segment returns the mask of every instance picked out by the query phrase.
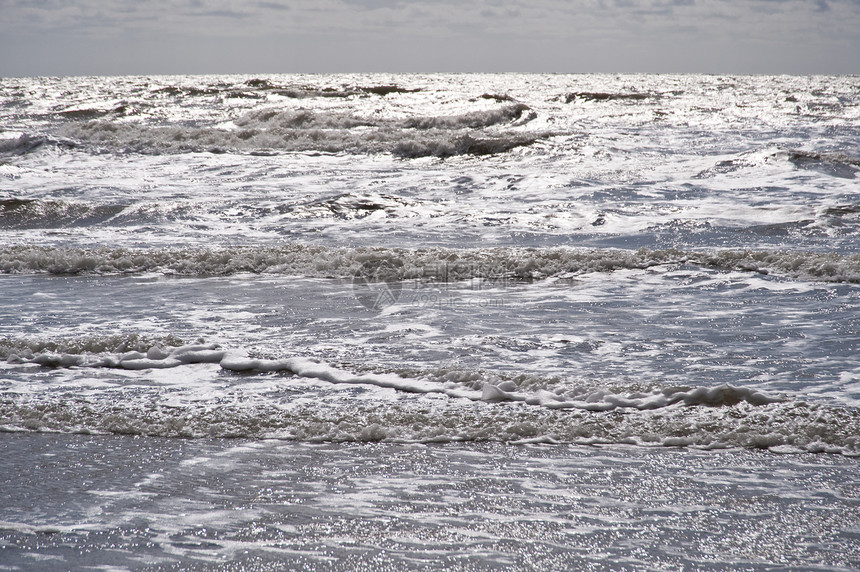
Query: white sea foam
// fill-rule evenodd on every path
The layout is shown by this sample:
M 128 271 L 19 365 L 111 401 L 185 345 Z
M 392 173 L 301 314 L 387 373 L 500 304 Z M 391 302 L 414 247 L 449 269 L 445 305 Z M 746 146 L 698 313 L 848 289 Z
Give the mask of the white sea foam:
M 33 343 L 5 344 L 0 339 L 0 347 L 10 363 L 31 363 L 53 368 L 85 367 L 92 368 L 116 368 L 132 370 L 172 368 L 185 364 L 202 363 L 219 363 L 226 354 L 214 344 L 203 345 L 197 344 L 185 345 L 166 349 L 158 345 L 152 346 L 146 352 L 132 351 L 114 354 L 96 353 L 41 352 L 35 353 L 30 349 L 31 345 L 39 346 L 38 342 Z M 21 349 L 17 354 L 14 349 L 17 344 Z
M 747 402 L 756 406 L 783 401 L 748 388 L 738 388 L 725 385 L 713 388 L 672 387 L 623 395 L 604 390 L 595 391 L 579 387 L 565 392 L 540 390 L 532 393 L 524 392 L 520 384 L 509 381 L 498 381 L 468 372 L 449 370 L 424 375 L 419 378 L 407 377 L 394 373 L 356 375 L 307 358 L 293 358 L 276 360 L 247 357 L 220 349 L 217 344 L 189 344 L 176 346 L 152 345 L 145 352 L 134 350 L 117 353 L 104 353 L 107 346 L 119 348 L 146 345 L 146 340 L 133 335 L 120 340 L 114 337 L 63 341 L 17 340 L 11 339 L 0 340 L 0 352 L 9 363 L 18 364 L 30 363 L 52 368 L 86 367 L 130 369 L 134 370 L 171 368 L 193 363 L 217 363 L 225 370 L 233 372 L 281 372 L 338 384 L 364 384 L 411 393 L 439 393 L 451 397 L 490 402 L 514 401 L 554 409 L 579 409 L 591 411 L 607 411 L 619 408 L 646 410 L 667 407 L 675 404 L 721 406 Z
M 708 388 L 670 387 L 645 393 L 618 394 L 608 391 L 593 392 L 576 400 L 550 392 L 522 393 L 510 382 L 484 383 L 482 391 L 474 391 L 475 376 L 464 386 L 429 375 L 411 379 L 394 373 L 353 373 L 305 358 L 268 360 L 221 354 L 220 367 L 236 373 L 280 373 L 339 386 L 394 390 L 404 398 L 354 399 L 336 391 L 326 391 L 322 402 L 311 393 L 299 398 L 300 385 L 291 390 L 289 401 L 277 396 L 270 381 L 257 394 L 247 386 L 238 402 L 211 385 L 209 398 L 182 398 L 173 390 L 138 389 L 117 402 L 110 391 L 96 392 L 69 401 L 60 388 L 47 393 L 7 394 L 0 402 L 0 427 L 7 431 L 25 430 L 137 434 L 192 438 L 205 436 L 272 437 L 314 441 L 492 441 L 598 444 L 622 443 L 652 446 L 712 448 L 768 448 L 779 452 L 804 451 L 860 455 L 860 410 L 807 403 L 768 396 L 752 388 L 721 386 Z M 28 361 L 52 367 L 174 367 L 193 362 L 214 362 L 220 350 L 200 345 L 174 349 L 161 359 L 149 359 L 138 353 L 110 358 L 86 359 L 82 356 L 39 354 Z M 441 401 L 428 398 L 436 394 L 450 399 Z M 416 393 L 427 398 L 405 399 Z M 213 398 L 222 405 L 211 408 Z
M 119 354 L 126 354 L 130 352 L 146 353 L 147 357 L 162 359 L 168 356 L 169 352 L 163 349 L 159 352 L 158 348 L 167 348 L 171 350 L 188 344 L 173 335 L 154 337 L 134 333 L 102 336 L 93 335 L 59 339 L 36 337 L 0 337 L 0 358 L 7 359 L 13 355 L 30 359 L 39 354 L 71 354 L 75 355 L 112 353 Z
M 0 339 L 0 354 L 6 359 L 7 389 L 0 403 L 0 426 L 7 431 L 44 431 L 112 433 L 192 438 L 209 436 L 294 439 L 304 441 L 382 441 L 409 442 L 470 441 L 539 442 L 717 448 L 766 448 L 779 452 L 806 451 L 860 455 L 860 416 L 855 408 L 803 402 L 798 396 L 778 395 L 745 385 L 677 386 L 648 383 L 638 388 L 628 383 L 627 389 L 610 379 L 604 384 L 563 383 L 524 372 L 518 376 L 448 366 L 431 370 L 352 368 L 346 364 L 337 367 L 305 356 L 277 359 L 254 357 L 206 343 L 187 344 L 172 335 L 156 338 L 133 335 L 50 339 L 21 337 Z M 38 391 L 14 381 L 35 365 L 55 382 Z M 75 373 L 81 370 L 101 371 L 92 382 L 93 375 Z M 214 376 L 211 366 L 217 366 L 224 374 Z M 115 399 L 120 386 L 124 399 Z M 111 382 L 112 370 L 120 376 Z
M 785 250 L 745 250 L 685 251 L 676 249 L 654 250 L 643 248 L 637 250 L 554 248 L 545 249 L 517 248 L 458 249 L 338 248 L 311 245 L 293 244 L 278 247 L 211 249 L 181 249 L 63 248 L 36 246 L 0 246 L 0 273 L 46 273 L 58 275 L 147 273 L 152 272 L 183 276 L 218 276 L 242 273 L 270 273 L 314 277 L 349 278 L 359 275 L 370 264 L 384 263 L 392 268 L 391 278 L 405 280 L 423 279 L 441 281 L 454 281 L 478 278 L 531 280 L 564 275 L 687 264 L 728 271 L 742 271 L 829 282 L 860 282 L 860 256 Z
M 726 385 L 710 388 L 671 387 L 625 394 L 579 387 L 565 391 L 527 390 L 528 386 L 543 383 L 539 380 L 501 381 L 477 372 L 446 370 L 409 376 L 397 373 L 372 373 L 354 374 L 308 358 L 267 359 L 250 357 L 223 349 L 216 344 L 152 345 L 145 351 L 131 350 L 111 353 L 104 350 L 109 347 L 120 349 L 145 346 L 148 340 L 135 335 L 118 337 L 94 338 L 76 340 L 0 339 L 0 355 L 12 364 L 34 364 L 51 368 L 111 368 L 135 370 L 173 368 L 188 364 L 217 363 L 223 370 L 239 373 L 285 373 L 335 384 L 368 385 L 410 393 L 438 393 L 450 397 L 489 402 L 521 402 L 550 409 L 578 409 L 592 411 L 608 411 L 620 408 L 644 410 L 657 409 L 681 403 L 686 405 L 726 406 L 744 402 L 759 406 L 784 400 L 752 389 Z
M 376 374 L 354 375 L 321 363 L 302 358 L 294 358 L 282 360 L 270 360 L 230 356 L 220 361 L 221 368 L 235 372 L 284 372 L 337 384 L 364 384 L 411 393 L 441 393 L 450 397 L 476 400 L 483 399 L 481 393 L 462 388 L 455 388 L 432 382 L 406 378 L 393 374 Z

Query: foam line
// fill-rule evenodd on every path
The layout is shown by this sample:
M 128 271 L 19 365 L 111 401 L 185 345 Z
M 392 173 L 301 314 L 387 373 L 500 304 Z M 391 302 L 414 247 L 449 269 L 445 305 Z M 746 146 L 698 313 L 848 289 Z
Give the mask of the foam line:
M 0 273 L 47 273 L 57 275 L 100 274 L 104 275 L 157 272 L 167 275 L 194 276 L 220 276 L 241 273 L 265 273 L 300 276 L 351 279 L 368 264 L 384 263 L 396 270 L 396 279 L 425 279 L 429 274 L 433 280 L 452 281 L 486 278 L 540 279 L 559 275 L 646 268 L 669 264 L 695 264 L 719 270 L 752 272 L 827 282 L 860 282 L 860 255 L 842 255 L 837 253 L 784 250 L 730 250 L 688 251 L 677 249 L 654 250 L 643 248 L 637 250 L 557 248 L 511 248 L 461 249 L 439 248 L 414 249 L 371 247 L 348 248 L 295 244 L 273 247 L 238 247 L 219 249 L 191 248 L 181 249 L 69 248 L 45 246 L 0 246 Z
M 374 374 L 356 375 L 304 358 L 292 358 L 280 360 L 269 360 L 250 358 L 235 355 L 225 357 L 220 363 L 221 367 L 227 370 L 237 372 L 288 372 L 298 376 L 316 379 L 336 384 L 365 384 L 412 393 L 439 393 L 455 398 L 464 398 L 477 401 L 482 398 L 481 392 L 450 388 L 431 382 L 405 378 L 392 374 Z

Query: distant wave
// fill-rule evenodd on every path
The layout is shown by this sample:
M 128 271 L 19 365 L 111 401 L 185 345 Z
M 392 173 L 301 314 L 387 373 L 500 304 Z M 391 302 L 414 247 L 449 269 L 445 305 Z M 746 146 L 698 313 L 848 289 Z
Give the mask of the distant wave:
M 72 148 L 75 147 L 75 143 L 69 139 L 38 134 L 24 133 L 16 137 L 0 139 L 0 164 L 4 163 L 4 157 L 11 157 L 25 155 L 29 153 L 35 152 L 45 147 Z
M 441 279 L 451 281 L 485 278 L 540 279 L 559 275 L 646 268 L 668 264 L 691 264 L 720 270 L 752 272 L 827 282 L 860 282 L 860 255 L 779 250 L 720 250 L 708 252 L 640 249 L 636 250 L 554 248 L 544 249 L 518 248 L 458 249 L 438 248 L 410 249 L 365 247 L 343 248 L 295 244 L 272 247 L 240 247 L 220 249 L 189 248 L 182 249 L 69 248 L 41 246 L 0 246 L 0 273 L 46 273 L 58 275 L 147 273 L 156 272 L 169 275 L 194 276 L 230 275 L 240 273 L 269 273 L 313 277 L 351 278 L 369 261 L 384 261 L 396 270 L 399 279 Z
M 47 138 L 43 136 L 30 135 L 25 133 L 13 138 L 0 139 L 0 156 L 5 155 L 22 155 L 32 151 L 40 147 L 47 142 Z
M 94 205 L 82 203 L 53 200 L 45 200 L 8 198 L 0 200 L 0 225 L 9 228 L 47 228 L 77 226 L 87 226 L 108 220 L 125 210 L 126 205 Z
M 860 159 L 843 153 L 832 153 L 770 146 L 765 148 L 742 152 L 737 154 L 732 158 L 721 160 L 711 167 L 697 174 L 695 178 L 704 179 L 735 172 L 747 168 L 757 169 L 774 162 L 787 162 L 800 169 L 817 171 L 831 176 L 848 179 L 854 179 L 860 171 Z
M 650 99 L 657 96 L 647 93 L 616 93 L 594 92 L 576 92 L 565 94 L 564 99 L 565 103 L 571 103 L 579 101 L 587 101 L 591 102 L 596 101 L 638 101 Z
M 261 98 L 270 93 L 279 96 L 299 99 L 306 98 L 343 98 L 367 96 L 374 95 L 383 97 L 392 94 L 404 94 L 420 92 L 421 88 L 406 88 L 393 84 L 385 84 L 365 86 L 350 86 L 328 87 L 308 86 L 279 83 L 271 79 L 259 78 L 252 78 L 241 83 L 213 84 L 202 86 L 170 85 L 155 89 L 154 94 L 176 97 L 208 97 Z
M 411 89 L 393 85 L 357 86 L 325 87 L 286 85 L 281 85 L 265 79 L 252 79 L 241 84 L 213 85 L 203 87 L 174 85 L 165 86 L 157 89 L 153 92 L 154 97 L 193 98 L 242 99 L 265 100 L 271 95 L 295 99 L 330 98 L 346 99 L 355 97 L 386 96 L 392 94 L 405 94 L 419 92 L 420 88 Z
M 127 114 L 129 110 L 124 104 L 111 109 L 93 108 L 73 108 L 57 112 L 57 115 L 65 119 L 72 120 L 90 120 L 102 118 L 108 116 L 123 116 Z
M 160 202 L 156 200 L 130 204 L 120 203 L 109 203 L 103 204 L 68 200 L 9 197 L 0 199 L 0 226 L 12 229 L 48 229 L 70 227 L 83 227 L 102 224 L 117 225 L 137 225 L 170 220 L 184 220 L 198 218 L 203 210 L 199 204 L 191 202 Z M 265 205 L 249 205 L 245 202 L 213 203 L 208 211 L 236 207 L 261 217 L 275 215 L 292 215 L 299 218 L 329 216 L 344 219 L 356 219 L 368 216 L 377 211 L 382 211 L 394 215 L 398 209 L 415 205 L 413 201 L 390 195 L 371 193 L 358 194 L 345 193 L 322 198 Z
M 453 116 L 431 117 L 419 117 L 406 119 L 402 123 L 404 127 L 419 129 L 460 129 L 464 127 L 474 129 L 483 128 L 505 123 L 509 123 L 522 118 L 531 109 L 525 104 L 512 104 L 496 109 L 484 111 L 479 111 Z
M 851 179 L 855 178 L 860 170 L 860 158 L 852 157 L 845 154 L 835 153 L 825 153 L 810 151 L 793 150 L 787 152 L 789 161 L 800 168 L 817 171 L 840 178 Z
M 508 104 L 496 109 L 476 111 L 454 116 L 390 119 L 358 116 L 341 111 L 323 112 L 318 111 L 263 109 L 251 111 L 234 121 L 235 129 L 224 129 L 211 126 L 155 126 L 99 120 L 69 123 L 60 127 L 58 133 L 62 136 L 80 142 L 119 152 L 134 152 L 158 154 L 203 151 L 219 152 L 302 151 L 318 151 L 336 153 L 388 153 L 407 158 L 427 156 L 446 157 L 458 155 L 481 155 L 501 153 L 520 146 L 530 145 L 546 135 L 487 129 L 493 127 L 522 125 L 536 117 L 524 104 Z

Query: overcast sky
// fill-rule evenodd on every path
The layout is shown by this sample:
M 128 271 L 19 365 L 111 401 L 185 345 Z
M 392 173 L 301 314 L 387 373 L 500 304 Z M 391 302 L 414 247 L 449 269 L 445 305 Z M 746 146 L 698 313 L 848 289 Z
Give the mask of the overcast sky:
M 421 72 L 444 71 L 798 73 L 860 73 L 860 0 L 290 0 L 0 0 L 0 76 L 304 72 Z

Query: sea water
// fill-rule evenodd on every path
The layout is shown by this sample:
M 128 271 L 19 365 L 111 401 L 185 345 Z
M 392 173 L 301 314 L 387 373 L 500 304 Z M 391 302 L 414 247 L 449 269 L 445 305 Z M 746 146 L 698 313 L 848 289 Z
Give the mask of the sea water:
M 855 77 L 607 75 L 374 75 L 27 78 L 0 81 L 0 569 L 304 569 L 325 570 L 478 569 L 851 569 L 860 566 L 860 175 L 860 80 Z

